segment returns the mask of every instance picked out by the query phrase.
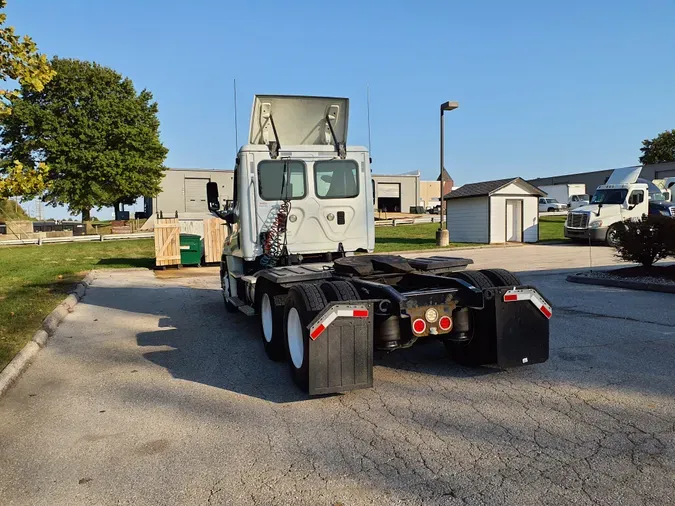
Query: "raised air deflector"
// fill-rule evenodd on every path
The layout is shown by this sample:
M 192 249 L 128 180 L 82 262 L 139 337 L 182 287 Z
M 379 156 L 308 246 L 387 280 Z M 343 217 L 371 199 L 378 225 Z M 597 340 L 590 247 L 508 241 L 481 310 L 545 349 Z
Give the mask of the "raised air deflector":
M 347 135 L 349 100 L 345 98 L 271 95 L 255 95 L 250 123 L 249 143 L 265 145 L 278 148 L 282 146 L 321 145 L 346 145 Z

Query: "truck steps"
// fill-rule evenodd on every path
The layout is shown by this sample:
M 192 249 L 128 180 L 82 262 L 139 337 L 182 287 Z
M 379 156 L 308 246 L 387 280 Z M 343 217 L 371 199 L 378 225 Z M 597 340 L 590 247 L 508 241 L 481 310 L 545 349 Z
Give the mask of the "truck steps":
M 238 306 L 238 310 L 247 316 L 251 316 L 255 315 L 255 310 L 252 306 L 248 305 L 243 305 Z

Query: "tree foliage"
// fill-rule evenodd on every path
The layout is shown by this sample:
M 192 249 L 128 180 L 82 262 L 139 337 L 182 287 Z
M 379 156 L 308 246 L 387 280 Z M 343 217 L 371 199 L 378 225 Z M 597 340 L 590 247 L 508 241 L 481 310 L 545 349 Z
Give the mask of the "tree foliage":
M 159 132 L 158 108 L 147 89 L 137 93 L 132 82 L 112 69 L 94 63 L 70 59 L 54 58 L 51 63 L 56 72 L 54 79 L 40 91 L 22 86 L 20 98 L 13 101 L 13 114 L 0 119 L 0 139 L 3 145 L 0 154 L 4 159 L 19 162 L 29 170 L 35 171 L 42 162 L 50 168 L 45 174 L 46 192 L 41 196 L 49 205 L 66 204 L 73 213 L 82 212 L 85 220 L 89 218 L 91 209 L 112 206 L 144 196 L 154 196 L 159 192 L 167 149 L 160 143 Z M 37 196 L 36 191 L 25 196 Z
M 671 162 L 675 161 L 675 130 L 661 132 L 657 137 L 650 139 L 646 139 L 642 141 L 643 147 L 639 150 L 643 153 L 639 160 L 643 164 L 654 164 L 658 163 Z
M 35 168 L 27 168 L 21 163 L 17 161 L 4 168 L 4 176 L 0 181 L 0 197 L 23 196 L 28 197 L 42 194 L 46 189 L 46 184 L 48 172 L 47 166 L 43 163 L 38 163 Z
M 13 27 L 6 25 L 7 18 L 6 13 L 1 11 L 6 7 L 6 0 L 0 0 L 0 80 L 4 83 L 11 81 L 18 83 L 23 88 L 41 91 L 44 87 L 55 75 L 45 55 L 39 53 L 36 45 L 30 37 L 17 35 Z M 47 169 L 43 165 L 36 171 L 28 170 L 20 164 L 16 165 L 10 162 L 0 166 L 0 196 L 12 196 L 21 195 L 21 188 L 33 188 L 44 187 L 44 176 Z M 0 117 L 5 117 L 11 114 L 13 101 L 20 97 L 19 90 L 7 89 L 4 85 L 0 90 Z M 12 179 L 18 175 L 18 180 Z
M 666 216 L 656 215 L 650 215 L 636 221 L 626 220 L 624 226 L 617 227 L 617 234 L 618 244 L 616 248 L 619 257 L 628 262 L 635 262 L 641 264 L 648 269 L 657 261 L 675 255 L 675 219 Z
M 37 46 L 30 37 L 17 35 L 12 26 L 6 26 L 6 13 L 0 11 L 0 81 L 5 82 L 9 80 L 18 82 L 21 87 L 25 87 L 40 91 L 54 76 L 54 71 L 49 64 L 45 55 L 38 53 Z M 19 97 L 18 91 L 14 90 L 0 89 L 0 115 L 6 115 L 11 114 L 11 101 Z M 6 0 L 0 0 L 0 10 L 6 7 Z

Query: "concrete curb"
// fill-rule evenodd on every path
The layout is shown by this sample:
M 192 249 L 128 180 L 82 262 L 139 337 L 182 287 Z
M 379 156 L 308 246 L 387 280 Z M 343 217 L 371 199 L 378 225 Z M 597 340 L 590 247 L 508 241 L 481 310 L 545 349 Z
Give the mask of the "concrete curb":
M 595 278 L 587 276 L 569 275 L 566 279 L 570 282 L 582 284 L 602 286 L 637 290 L 658 292 L 675 294 L 675 285 L 670 285 L 650 283 L 626 280 L 619 280 L 604 278 Z
M 35 332 L 31 341 L 27 343 L 24 347 L 0 373 L 0 398 L 10 388 L 34 359 L 38 352 L 47 345 L 48 340 L 54 333 L 58 326 L 73 309 L 85 293 L 87 288 L 93 283 L 95 276 L 93 270 L 87 274 L 83 280 L 78 283 L 70 294 L 50 313 L 45 318 L 42 323 L 42 328 Z

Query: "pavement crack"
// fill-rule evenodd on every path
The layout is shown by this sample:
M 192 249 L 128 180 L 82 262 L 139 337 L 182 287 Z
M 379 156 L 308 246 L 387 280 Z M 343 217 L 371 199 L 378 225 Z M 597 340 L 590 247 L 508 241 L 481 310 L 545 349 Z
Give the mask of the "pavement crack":
M 564 307 L 556 306 L 556 312 L 558 313 L 562 312 L 563 314 L 585 316 L 621 320 L 639 323 L 644 323 L 668 328 L 672 330 L 672 324 L 655 321 L 641 319 L 628 316 L 619 316 L 582 310 L 572 306 Z

